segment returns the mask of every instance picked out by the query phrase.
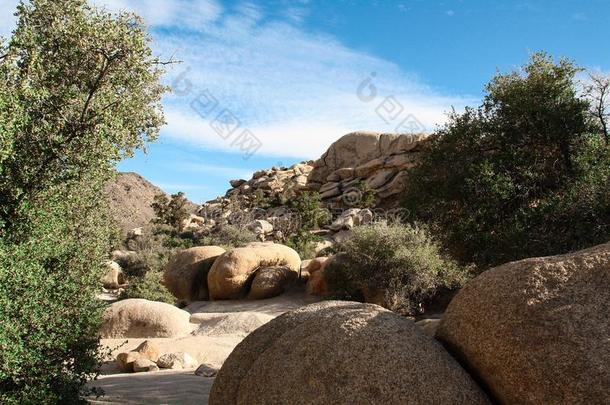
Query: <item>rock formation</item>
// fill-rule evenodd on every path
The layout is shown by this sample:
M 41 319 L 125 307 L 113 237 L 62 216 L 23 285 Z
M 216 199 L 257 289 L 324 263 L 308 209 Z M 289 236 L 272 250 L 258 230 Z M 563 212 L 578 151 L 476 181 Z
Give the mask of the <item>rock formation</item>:
M 347 302 L 327 301 L 307 306 L 283 315 L 254 331 L 235 348 L 218 373 L 210 394 L 209 404 L 216 405 L 281 403 L 286 404 L 370 403 L 451 404 L 489 404 L 484 393 L 461 367 L 438 343 L 421 332 L 413 322 L 375 305 Z
M 578 252 L 549 257 L 527 259 L 506 264 L 487 271 L 470 282 L 453 299 L 443 317 L 436 335 L 469 370 L 484 384 L 499 403 L 512 404 L 605 404 L 610 396 L 610 243 Z
M 236 248 L 225 253 L 216 259 L 208 274 L 208 286 L 211 299 L 233 299 L 246 297 L 251 283 L 255 288 L 254 293 L 257 297 L 252 298 L 266 298 L 281 293 L 286 285 L 297 278 L 300 267 L 301 260 L 297 252 L 284 245 L 269 243 L 253 243 L 241 248 Z M 272 274 L 267 268 L 276 267 Z M 295 276 L 287 275 L 291 271 Z M 276 268 L 281 266 L 281 271 Z M 275 281 L 272 286 L 271 281 Z
M 102 327 L 99 334 L 102 338 L 175 337 L 187 335 L 193 330 L 194 326 L 189 322 L 190 314 L 170 304 L 140 299 L 126 299 L 112 304 L 104 311 Z
M 179 300 L 185 303 L 201 300 L 207 300 L 209 296 L 207 282 L 207 275 L 209 270 L 217 257 L 224 253 L 226 249 L 216 246 L 199 246 L 180 251 L 171 258 L 165 268 L 163 276 L 164 284 L 170 292 Z

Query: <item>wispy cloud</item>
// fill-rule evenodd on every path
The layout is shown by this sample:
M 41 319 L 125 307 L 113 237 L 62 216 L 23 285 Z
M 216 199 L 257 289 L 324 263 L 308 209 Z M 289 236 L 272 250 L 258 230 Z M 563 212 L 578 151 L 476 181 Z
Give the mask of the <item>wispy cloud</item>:
M 166 0 L 162 2 L 151 0 L 94 0 L 95 4 L 113 10 L 132 10 L 142 15 L 152 28 L 155 52 L 168 59 L 172 55 L 185 62 L 171 69 L 167 75 L 168 84 L 174 82 L 183 74 L 197 91 L 205 89 L 225 108 L 230 110 L 239 120 L 242 127 L 250 130 L 263 143 L 257 153 L 263 156 L 279 156 L 301 158 L 314 158 L 320 155 L 331 142 L 347 132 L 362 129 L 393 132 L 399 122 L 385 122 L 375 110 L 385 97 L 392 96 L 401 104 L 405 114 L 412 114 L 430 131 L 445 120 L 445 113 L 453 106 L 458 109 L 475 101 L 471 98 L 447 93 L 429 87 L 415 75 L 400 68 L 394 63 L 363 51 L 350 48 L 331 36 L 303 28 L 303 20 L 307 18 L 309 6 L 306 1 L 296 2 L 280 11 L 248 2 L 229 7 L 214 0 Z M 161 136 L 209 149 L 232 151 L 231 143 L 218 136 L 209 126 L 218 110 L 208 116 L 201 116 L 189 106 L 197 94 L 195 90 L 186 96 L 170 95 L 165 100 L 168 124 Z M 377 98 L 366 104 L 357 97 L 357 87 L 373 72 Z
M 402 105 L 405 111 L 415 116 L 430 130 L 445 120 L 445 113 L 453 106 L 459 109 L 474 100 L 457 95 L 444 94 L 429 87 L 414 75 L 403 71 L 391 62 L 345 46 L 333 37 L 304 30 L 291 19 L 268 18 L 266 10 L 248 3 L 229 11 L 203 27 L 186 35 L 182 32 L 165 32 L 157 37 L 157 49 L 166 57 L 175 54 L 186 63 L 168 73 L 169 83 L 184 75 L 196 90 L 207 90 L 224 108 L 228 108 L 240 120 L 242 127 L 250 130 L 262 141 L 261 154 L 311 158 L 320 154 L 333 140 L 352 130 L 365 129 L 393 132 L 397 122 L 386 123 L 375 113 L 375 108 L 385 97 L 393 95 Z M 210 148 L 231 150 L 230 142 L 224 141 L 208 126 L 214 115 L 200 116 L 188 106 L 196 94 L 192 93 L 185 97 L 173 96 L 167 97 L 168 125 L 166 136 Z M 379 97 L 372 103 L 363 103 L 356 95 L 357 86 L 375 71 L 375 84 Z

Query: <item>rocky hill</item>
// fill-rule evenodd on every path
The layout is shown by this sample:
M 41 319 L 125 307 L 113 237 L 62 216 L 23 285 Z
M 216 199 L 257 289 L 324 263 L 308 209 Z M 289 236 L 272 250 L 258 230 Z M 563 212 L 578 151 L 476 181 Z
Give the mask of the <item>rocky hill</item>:
M 314 161 L 305 161 L 289 167 L 276 167 L 255 172 L 250 180 L 241 179 L 231 180 L 231 188 L 222 196 L 203 204 L 198 211 L 202 222 L 209 228 L 220 224 L 247 225 L 264 240 L 274 240 L 282 242 L 286 232 L 286 223 L 290 221 L 289 201 L 305 191 L 318 192 L 322 201 L 322 207 L 333 213 L 333 221 L 326 231 L 319 233 L 331 242 L 345 237 L 336 233 L 342 230 L 349 230 L 351 226 L 370 222 L 377 212 L 383 212 L 383 216 L 399 206 L 399 193 L 403 191 L 409 170 L 416 165 L 424 148 L 429 144 L 427 135 L 406 135 L 371 132 L 355 132 L 343 136 L 331 145 L 321 157 Z
M 114 216 L 120 225 L 122 231 L 126 232 L 134 228 L 143 226 L 149 223 L 155 216 L 154 212 L 151 206 L 154 200 L 154 196 L 160 193 L 165 193 L 162 189 L 156 186 L 137 173 L 128 172 L 118 174 L 115 180 L 107 185 L 106 190 Z M 194 203 L 190 203 L 190 210 L 194 211 L 197 207 Z

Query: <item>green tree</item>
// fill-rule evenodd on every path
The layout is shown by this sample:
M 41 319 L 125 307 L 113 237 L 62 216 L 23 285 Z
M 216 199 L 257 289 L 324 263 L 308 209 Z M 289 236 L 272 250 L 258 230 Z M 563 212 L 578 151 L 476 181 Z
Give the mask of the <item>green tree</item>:
M 577 94 L 575 76 L 581 70 L 567 59 L 556 63 L 547 54 L 538 53 L 519 71 L 495 76 L 487 86 L 483 104 L 477 109 L 468 108 L 463 114 L 451 114 L 447 125 L 436 134 L 419 167 L 413 171 L 405 193 L 405 205 L 415 219 L 434 223 L 453 253 L 463 261 L 473 261 L 484 267 L 525 257 L 563 252 L 608 239 L 609 226 L 608 207 L 600 195 L 601 184 L 607 184 L 608 154 L 600 134 L 599 122 L 591 121 L 589 101 Z M 570 207 L 581 207 L 578 213 Z
M 95 297 L 103 261 L 110 247 L 111 224 L 103 191 L 106 181 L 114 174 L 114 163 L 155 138 L 163 121 L 159 98 L 166 89 L 158 83 L 162 71 L 149 46 L 149 38 L 137 16 L 124 13 L 115 16 L 89 6 L 85 0 L 33 0 L 21 2 L 17 10 L 18 25 L 9 41 L 0 48 L 0 403 L 81 403 L 84 383 L 95 374 L 98 363 L 98 337 L 101 308 Z
M 165 193 L 158 194 L 154 197 L 154 201 L 151 206 L 155 212 L 156 217 L 153 220 L 154 223 L 168 225 L 178 231 L 182 231 L 183 225 L 183 221 L 189 217 L 188 206 L 188 201 L 182 191 L 175 194 L 172 194 L 170 200 Z

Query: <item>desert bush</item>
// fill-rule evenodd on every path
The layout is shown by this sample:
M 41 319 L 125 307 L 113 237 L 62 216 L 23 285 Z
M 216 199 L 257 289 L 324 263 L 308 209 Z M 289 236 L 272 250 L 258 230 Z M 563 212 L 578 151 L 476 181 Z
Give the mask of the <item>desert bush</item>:
M 425 228 L 407 225 L 381 223 L 353 228 L 353 238 L 337 246 L 338 254 L 325 269 L 325 277 L 330 295 L 336 298 L 343 298 L 377 303 L 397 312 L 413 315 L 425 310 L 427 303 L 432 301 L 441 294 L 460 287 L 469 277 L 471 269 L 457 265 L 443 255 L 438 244 L 432 238 Z
M 240 247 L 252 242 L 257 241 L 256 235 L 247 229 L 231 225 L 222 225 L 213 230 L 210 234 L 203 237 L 197 241 L 197 245 L 202 246 L 211 245 L 215 245 L 229 248 Z
M 144 277 L 149 271 L 158 272 L 162 271 L 169 260 L 169 258 L 179 250 L 189 248 L 194 245 L 194 237 L 190 234 L 183 237 L 183 233 L 178 233 L 171 225 L 156 225 L 144 227 L 142 235 L 135 238 L 127 239 L 125 247 L 134 253 L 123 257 L 118 261 L 127 277 Z
M 156 137 L 163 118 L 159 104 L 164 88 L 159 83 L 161 73 L 149 47 L 149 40 L 139 19 L 127 13 L 114 16 L 88 6 L 85 0 L 33 0 L 20 2 L 17 12 L 17 27 L 8 43 L 0 45 L 0 404 L 63 404 L 84 403 L 85 382 L 94 376 L 99 362 L 98 331 L 102 307 L 96 299 L 103 262 L 112 244 L 107 202 L 103 196 L 105 183 L 113 176 L 115 163 Z
M 299 232 L 286 239 L 285 244 L 295 250 L 303 260 L 315 258 L 316 256 L 316 250 L 315 250 L 317 243 L 322 239 L 318 236 L 313 234 L 308 231 L 304 231 L 300 230 Z
M 140 298 L 155 301 L 165 302 L 171 304 L 175 304 L 177 300 L 173 296 L 162 283 L 163 275 L 162 271 L 149 271 L 142 277 L 133 277 L 129 279 L 129 284 L 127 288 L 121 292 L 120 299 L 135 298 Z
M 567 59 L 556 63 L 546 54 L 536 54 L 521 71 L 496 75 L 487 86 L 483 103 L 478 109 L 468 109 L 462 114 L 452 114 L 447 125 L 436 134 L 420 165 L 412 171 L 405 195 L 405 206 L 415 220 L 431 223 L 452 254 L 462 262 L 475 262 L 482 269 L 508 261 L 529 257 L 562 253 L 607 241 L 610 236 L 610 207 L 608 195 L 610 153 L 598 121 L 591 118 L 589 100 L 579 95 L 575 76 L 580 69 Z

